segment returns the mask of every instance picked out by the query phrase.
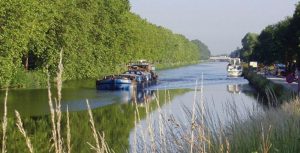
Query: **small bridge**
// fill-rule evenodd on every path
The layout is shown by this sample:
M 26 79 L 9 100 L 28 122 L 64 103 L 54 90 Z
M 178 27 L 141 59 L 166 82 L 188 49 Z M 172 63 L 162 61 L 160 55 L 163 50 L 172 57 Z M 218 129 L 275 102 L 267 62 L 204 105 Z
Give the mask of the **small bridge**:
M 231 57 L 225 56 L 211 56 L 209 60 L 215 62 L 228 62 L 230 58 Z

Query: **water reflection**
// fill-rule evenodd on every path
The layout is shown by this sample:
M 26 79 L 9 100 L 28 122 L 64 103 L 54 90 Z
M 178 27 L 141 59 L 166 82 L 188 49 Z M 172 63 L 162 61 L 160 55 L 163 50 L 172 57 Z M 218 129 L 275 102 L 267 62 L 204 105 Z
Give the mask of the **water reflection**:
M 228 84 L 227 86 L 227 90 L 229 93 L 236 94 L 240 94 L 242 90 L 242 85 L 240 84 Z
M 87 98 L 92 108 L 96 108 L 116 103 L 126 103 L 131 102 L 142 103 L 146 101 L 150 101 L 154 99 L 156 91 L 155 90 L 136 88 L 131 90 L 125 91 L 99 91 L 92 88 L 64 88 L 62 91 L 62 110 L 65 112 L 68 106 L 69 111 L 79 111 L 87 109 L 86 102 Z M 48 95 L 46 89 L 34 89 L 30 90 L 10 90 L 8 100 L 8 110 L 10 115 L 14 115 L 14 110 L 18 110 L 23 116 L 37 116 L 42 115 L 49 114 Z M 0 98 L 4 100 L 4 95 L 5 91 L 0 91 Z M 52 92 L 54 98 L 56 93 L 54 89 Z M 3 107 L 0 107 L 0 113 L 4 112 L 3 111 Z M 3 105 L 3 100 L 0 100 L 0 105 Z

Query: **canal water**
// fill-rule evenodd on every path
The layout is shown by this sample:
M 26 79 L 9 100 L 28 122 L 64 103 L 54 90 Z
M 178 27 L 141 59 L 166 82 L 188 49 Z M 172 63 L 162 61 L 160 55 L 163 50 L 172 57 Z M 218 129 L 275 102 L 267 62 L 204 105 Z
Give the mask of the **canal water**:
M 154 137 L 159 139 L 160 133 L 163 128 L 160 127 L 160 116 L 164 125 L 169 121 L 172 120 L 172 122 L 180 123 L 187 127 L 192 127 L 187 124 L 192 124 L 190 113 L 192 114 L 194 105 L 198 111 L 200 106 L 203 106 L 204 114 L 209 117 L 211 124 L 218 124 L 220 123 L 225 125 L 232 120 L 233 115 L 241 120 L 245 119 L 252 113 L 262 112 L 263 106 L 257 102 L 256 92 L 243 77 L 228 77 L 226 69 L 227 63 L 225 62 L 214 62 L 212 63 L 205 63 L 174 69 L 166 70 L 160 72 L 160 82 L 158 85 L 150 88 L 161 90 L 171 90 L 188 89 L 182 93 L 174 97 L 168 102 L 161 106 L 161 109 L 156 109 L 155 111 L 151 111 L 148 116 L 140 121 L 131 132 L 130 136 L 131 148 L 132 149 L 138 146 L 137 150 L 144 150 L 145 143 L 149 146 L 151 146 L 150 141 L 146 142 L 142 139 L 150 140 Z M 196 114 L 196 118 L 200 118 L 199 110 Z
M 172 69 L 158 71 L 159 77 L 157 84 L 141 91 L 97 91 L 95 87 L 95 80 L 75 81 L 64 83 L 62 93 L 62 107 L 64 111 L 68 107 L 70 111 L 86 111 L 86 99 L 88 99 L 92 109 L 99 109 L 113 107 L 117 107 L 120 105 L 130 105 L 137 102 L 141 107 L 145 105 L 145 101 L 155 103 L 156 99 L 161 99 L 161 101 L 169 101 L 161 103 L 161 110 L 153 109 L 150 113 L 153 119 L 162 111 L 166 114 L 171 114 L 185 121 L 183 107 L 191 109 L 195 100 L 195 87 L 198 94 L 202 95 L 205 107 L 221 120 L 227 122 L 228 115 L 224 109 L 229 106 L 235 106 L 238 114 L 246 114 L 249 110 L 262 108 L 257 102 L 255 95 L 255 90 L 248 85 L 248 81 L 241 77 L 232 78 L 227 76 L 226 67 L 227 63 L 223 62 L 212 62 L 210 63 L 204 63 L 188 66 Z M 49 114 L 47 89 L 13 89 L 9 91 L 8 102 L 8 114 L 12 115 L 14 110 L 18 110 L 22 116 L 37 116 Z M 130 129 L 130 131 L 123 133 L 131 133 L 127 136 L 131 146 L 133 145 L 134 131 L 140 131 L 139 127 L 144 128 L 148 118 L 144 116 L 135 128 Z M 3 107 L 4 91 L 0 91 L 0 102 L 1 108 L 0 113 L 3 114 Z M 130 118 L 134 119 L 134 111 L 131 117 L 123 116 L 123 118 Z M 123 128 L 121 126 L 109 128 Z M 111 115 L 119 115 L 115 113 Z M 130 124 L 134 124 L 133 120 Z

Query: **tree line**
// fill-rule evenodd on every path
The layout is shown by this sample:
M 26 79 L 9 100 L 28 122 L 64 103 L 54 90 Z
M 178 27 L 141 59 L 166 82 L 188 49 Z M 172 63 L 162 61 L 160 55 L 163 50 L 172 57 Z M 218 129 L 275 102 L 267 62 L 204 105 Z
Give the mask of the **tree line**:
M 122 64 L 138 59 L 145 59 L 159 63 L 185 62 L 196 61 L 201 58 L 208 58 L 202 56 L 202 44 L 192 42 L 180 34 L 175 34 L 171 31 L 163 27 L 152 24 L 135 14 L 130 12 L 130 4 L 128 0 L 97 0 L 93 1 L 89 0 L 47 0 L 43 1 L 29 0 L 9 0 L 0 2 L 0 87 L 11 86 L 24 86 L 24 82 L 36 79 L 34 82 L 40 82 L 46 78 L 44 74 L 47 68 L 52 76 L 56 74 L 59 52 L 63 51 L 64 76 L 64 80 L 71 80 L 87 78 L 96 78 L 104 74 L 113 73 L 118 72 Z
M 260 34 L 248 33 L 243 37 L 242 42 L 242 48 L 236 50 L 231 53 L 231 56 L 239 56 L 243 60 L 247 62 L 253 60 L 268 65 L 274 63 L 292 63 L 293 61 L 297 61 L 298 69 L 300 69 L 300 9 L 300 2 L 296 5 L 296 9 L 292 17 L 288 17 L 285 19 L 275 24 L 267 26 Z

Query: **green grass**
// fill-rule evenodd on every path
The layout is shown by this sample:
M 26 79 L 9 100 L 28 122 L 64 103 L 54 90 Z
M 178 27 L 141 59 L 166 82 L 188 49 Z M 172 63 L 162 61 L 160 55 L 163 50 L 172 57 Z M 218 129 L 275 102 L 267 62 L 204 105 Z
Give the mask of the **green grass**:
M 17 69 L 15 73 L 14 79 L 13 77 L 11 80 L 10 87 L 13 88 L 31 88 L 29 89 L 38 88 L 44 88 L 47 86 L 46 81 L 46 77 L 47 79 L 45 72 L 44 72 L 41 70 L 33 71 L 29 71 L 27 72 L 23 69 Z
M 300 152 L 300 123 L 300 99 L 294 99 L 283 104 L 279 107 L 275 108 L 270 108 L 264 111 L 257 111 L 249 110 L 247 114 L 246 118 L 239 116 L 234 107 L 228 107 L 223 109 L 229 114 L 230 122 L 225 123 L 222 121 L 212 121 L 213 115 L 207 112 L 214 112 L 211 110 L 205 110 L 206 112 L 204 116 L 204 123 L 201 119 L 201 108 L 199 104 L 196 108 L 196 120 L 192 122 L 192 110 L 186 110 L 185 116 L 189 119 L 189 122 L 181 122 L 175 119 L 167 118 L 164 122 L 168 130 L 166 135 L 168 152 L 190 152 L 192 142 L 193 144 L 193 152 L 223 153 L 227 152 L 238 153 L 265 153 L 272 152 L 296 153 Z M 157 139 L 158 148 L 163 148 L 157 152 L 163 151 L 164 145 L 159 144 L 160 139 Z M 191 131 L 193 131 L 194 138 L 191 142 Z
M 295 93 L 292 92 L 287 89 L 282 85 L 273 83 L 273 82 L 267 79 L 263 76 L 250 71 L 248 69 L 244 69 L 243 73 L 245 78 L 246 78 L 253 87 L 263 96 L 268 100 L 264 101 L 267 102 L 266 105 L 269 101 L 273 105 L 279 105 L 285 101 L 287 101 L 295 97 Z
M 195 116 L 197 116 L 194 122 L 191 119 L 193 115 L 192 110 L 186 110 L 184 115 L 190 119 L 188 123 L 183 123 L 169 116 L 163 120 L 164 129 L 168 129 L 164 136 L 167 145 L 166 152 L 190 152 L 190 145 L 191 127 L 194 127 L 194 131 L 193 152 L 203 151 L 204 147 L 206 152 L 230 152 L 234 153 L 239 152 L 300 152 L 300 130 L 299 126 L 300 120 L 300 99 L 294 99 L 287 103 L 283 103 L 280 107 L 267 109 L 263 112 L 249 110 L 247 117 L 242 119 L 237 114 L 234 106 L 224 108 L 231 118 L 231 122 L 226 123 L 216 122 L 212 122 L 210 114 L 211 110 L 205 110 L 204 124 L 201 119 L 201 105 L 196 106 Z M 134 126 L 136 106 L 132 104 L 127 104 L 119 105 L 115 104 L 92 110 L 97 130 L 105 133 L 105 140 L 108 144 L 110 148 L 117 152 L 126 152 L 129 148 L 129 135 Z M 36 152 L 49 152 L 51 135 L 51 127 L 50 118 L 47 114 L 47 116 L 29 117 L 22 118 L 25 130 L 31 141 Z M 70 113 L 71 138 L 71 144 L 73 152 L 92 152 L 86 142 L 94 143 L 92 133 L 89 124 L 89 118 L 87 110 L 80 112 L 74 112 Z M 7 140 L 7 152 L 27 152 L 26 144 L 21 134 L 17 129 L 16 124 L 15 117 L 8 117 Z M 168 91 L 160 91 L 158 100 L 162 106 L 168 99 Z M 155 138 L 157 151 L 164 152 L 164 145 L 160 144 L 160 138 L 157 132 Z M 62 136 L 66 139 L 66 114 L 62 113 Z M 145 104 L 150 110 L 155 110 L 159 109 L 156 102 L 152 102 Z M 147 118 L 146 107 L 138 107 L 141 118 Z M 183 90 L 174 93 L 170 92 L 172 96 L 186 92 L 187 91 Z M 148 150 L 151 150 L 151 146 L 146 146 Z M 65 140 L 63 146 L 67 146 Z

